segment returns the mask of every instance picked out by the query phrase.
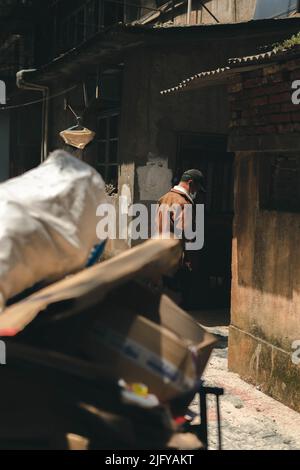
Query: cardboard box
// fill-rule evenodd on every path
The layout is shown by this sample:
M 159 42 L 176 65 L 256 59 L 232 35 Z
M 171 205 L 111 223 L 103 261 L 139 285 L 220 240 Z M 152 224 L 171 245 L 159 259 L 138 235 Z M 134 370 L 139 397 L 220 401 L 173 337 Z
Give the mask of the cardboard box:
M 166 296 L 155 295 L 149 290 L 139 286 L 133 279 L 154 279 L 174 268 L 178 264 L 181 257 L 181 243 L 177 240 L 150 240 L 141 245 L 98 265 L 80 272 L 45 288 L 7 308 L 0 317 L 0 336 L 14 336 L 22 332 L 24 342 L 38 341 L 57 351 L 73 354 L 80 350 L 84 357 L 92 358 L 101 368 L 103 375 L 132 382 L 143 382 L 163 401 L 170 400 L 193 388 L 202 374 L 216 340 Z
M 140 245 L 125 252 L 109 260 L 83 270 L 60 281 L 54 283 L 7 307 L 0 316 L 0 336 L 14 336 L 33 324 L 39 315 L 47 317 L 48 314 L 53 320 L 61 320 L 68 317 L 72 318 L 78 315 L 84 315 L 88 308 L 99 304 L 110 291 L 130 280 L 143 278 L 154 279 L 173 270 L 179 264 L 182 254 L 182 248 L 180 240 L 169 239 L 165 240 L 149 240 Z
M 166 296 L 153 293 L 148 289 L 135 282 L 130 282 L 110 294 L 96 309 L 98 313 L 83 342 L 83 349 L 85 354 L 103 368 L 109 376 L 124 379 L 127 383 L 139 382 L 147 385 L 151 393 L 155 394 L 163 403 L 178 397 L 194 389 L 200 379 L 216 341 L 215 337 L 206 331 Z

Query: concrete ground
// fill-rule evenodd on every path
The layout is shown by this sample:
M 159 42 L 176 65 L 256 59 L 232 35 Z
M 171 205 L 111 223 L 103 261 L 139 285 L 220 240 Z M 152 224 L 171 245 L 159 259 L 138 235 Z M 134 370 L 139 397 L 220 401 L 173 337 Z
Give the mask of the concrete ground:
M 205 372 L 204 378 L 207 385 L 222 387 L 225 389 L 225 395 L 220 399 L 221 409 L 223 448 L 227 450 L 300 450 L 300 414 L 292 410 L 261 392 L 253 386 L 241 380 L 237 374 L 232 373 L 227 370 L 227 353 L 229 314 L 225 311 L 207 311 L 205 312 L 190 312 L 195 319 L 211 332 L 220 337 L 220 344 L 214 351 Z M 208 400 L 209 410 L 208 414 L 209 428 L 209 449 L 217 449 L 217 428 L 215 398 L 211 396 Z M 198 404 L 196 400 L 191 405 L 191 411 L 198 412 Z

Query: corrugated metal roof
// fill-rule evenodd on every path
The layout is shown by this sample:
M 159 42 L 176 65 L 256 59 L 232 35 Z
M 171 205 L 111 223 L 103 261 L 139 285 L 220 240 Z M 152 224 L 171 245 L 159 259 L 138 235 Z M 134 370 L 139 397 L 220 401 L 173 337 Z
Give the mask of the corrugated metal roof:
M 249 64 L 253 65 L 257 63 L 259 64 L 271 61 L 275 59 L 277 61 L 281 60 L 281 58 L 285 60 L 290 56 L 298 55 L 300 52 L 300 45 L 296 45 L 292 47 L 284 50 L 276 48 L 272 50 L 262 53 L 256 55 L 233 58 L 228 61 L 229 65 L 232 66 L 234 65 Z
M 159 92 L 163 95 L 176 92 L 178 91 L 182 91 L 187 88 L 189 89 L 194 88 L 195 83 L 199 81 L 203 84 L 209 82 L 210 85 L 217 84 L 219 77 L 222 77 L 222 82 L 225 77 L 229 75 L 231 71 L 231 67 L 222 67 L 215 70 L 207 71 L 202 72 L 192 76 L 184 80 L 177 85 L 168 89 Z
M 280 28 L 292 33 L 300 28 L 300 18 L 274 19 L 251 21 L 238 23 L 229 23 L 177 25 L 172 24 L 152 25 L 125 24 L 121 23 L 110 27 L 105 30 L 99 32 L 88 40 L 41 67 L 30 76 L 31 81 L 38 83 L 49 83 L 62 75 L 77 79 L 77 73 L 82 74 L 83 67 L 92 63 L 110 60 L 119 54 L 115 60 L 121 60 L 122 53 L 128 48 L 138 47 L 148 44 L 159 46 L 169 44 L 181 44 L 185 41 L 205 41 L 209 39 L 218 39 L 228 37 L 236 39 L 242 34 L 248 37 L 263 33 L 273 32 Z
M 246 31 L 248 35 L 251 30 L 265 30 L 279 28 L 285 25 L 294 25 L 299 24 L 299 19 L 296 15 L 295 17 L 283 18 L 252 19 L 238 22 L 216 23 L 217 22 L 209 23 L 192 23 L 188 24 L 184 22 L 182 23 L 174 23 L 171 21 L 152 24 L 143 24 L 136 22 L 119 25 L 123 30 L 127 30 L 131 32 L 141 32 L 148 33 L 146 32 L 164 31 L 166 30 L 176 32 L 183 30 L 197 32 L 201 31 L 201 33 L 207 30 L 215 34 L 218 31 L 232 31 L 233 34 L 238 33 L 241 31 Z
M 274 62 L 279 62 L 282 60 L 286 60 L 300 55 L 300 45 L 296 45 L 288 49 L 284 50 L 276 48 L 272 50 L 262 53 L 256 55 L 232 58 L 228 60 L 228 65 L 224 67 L 221 67 L 215 70 L 205 71 L 194 75 L 184 80 L 175 86 L 161 91 L 161 95 L 165 95 L 189 89 L 193 89 L 218 84 L 224 84 L 236 73 L 257 68 L 262 67 L 266 64 L 270 64 Z

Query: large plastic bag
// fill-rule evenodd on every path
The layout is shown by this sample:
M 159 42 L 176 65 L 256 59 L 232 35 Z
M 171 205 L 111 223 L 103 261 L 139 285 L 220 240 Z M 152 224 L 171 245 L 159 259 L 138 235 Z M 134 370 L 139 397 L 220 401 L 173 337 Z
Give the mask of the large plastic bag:
M 96 216 L 96 210 L 99 204 L 106 202 L 105 185 L 100 175 L 90 166 L 62 150 L 57 150 L 51 154 L 47 160 L 39 166 L 21 176 L 0 184 L 0 312 L 7 300 L 17 294 L 43 280 L 54 280 L 85 266 L 91 250 L 95 244 L 99 242 L 96 235 L 96 225 L 100 218 Z

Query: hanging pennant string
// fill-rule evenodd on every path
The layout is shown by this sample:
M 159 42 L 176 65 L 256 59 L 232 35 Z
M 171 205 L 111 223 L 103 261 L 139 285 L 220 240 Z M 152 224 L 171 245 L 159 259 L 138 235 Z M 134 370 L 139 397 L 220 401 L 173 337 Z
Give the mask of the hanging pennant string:
M 8 110 L 21 108 L 29 106 L 40 103 L 42 103 L 45 99 L 42 98 L 43 99 L 40 99 L 16 105 L 2 106 L 0 104 L 0 111 L 4 111 Z M 48 100 L 53 99 L 57 97 L 61 96 L 77 88 L 79 85 L 77 84 L 56 94 L 52 95 L 47 98 L 46 99 Z

